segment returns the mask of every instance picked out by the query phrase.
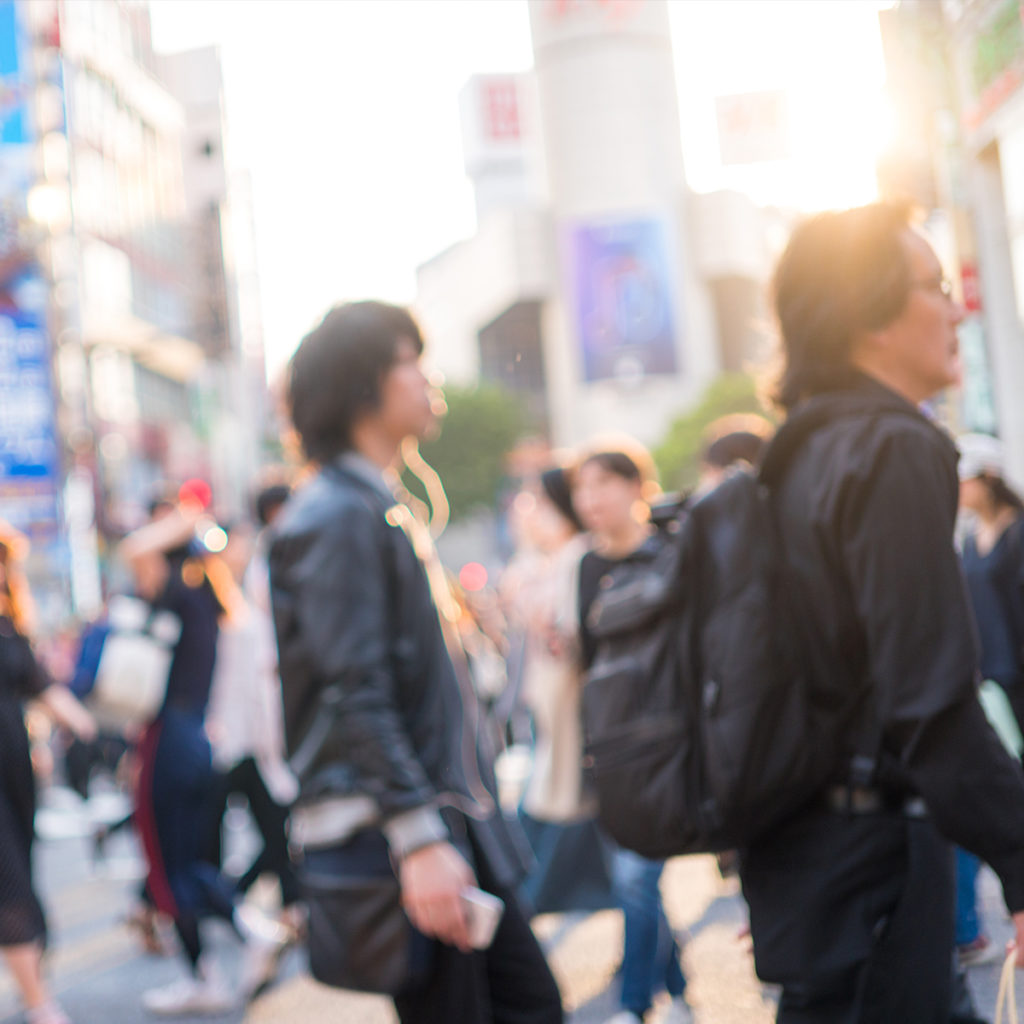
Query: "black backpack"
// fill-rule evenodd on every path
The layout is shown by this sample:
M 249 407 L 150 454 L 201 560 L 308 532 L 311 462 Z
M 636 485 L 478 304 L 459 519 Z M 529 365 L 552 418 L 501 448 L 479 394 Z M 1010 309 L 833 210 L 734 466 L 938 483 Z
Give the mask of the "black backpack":
M 854 755 L 854 764 L 841 765 L 844 738 L 859 703 L 843 709 L 818 703 L 802 656 L 801 619 L 777 538 L 771 491 L 760 473 L 736 471 L 712 492 L 660 522 L 654 544 L 607 572 L 587 616 L 587 626 L 597 641 L 596 656 L 587 675 L 582 698 L 586 768 L 598 797 L 600 821 L 618 843 L 651 858 L 743 847 L 819 793 L 832 778 L 869 782 L 874 765 L 869 752 Z M 833 417 L 867 409 L 864 400 L 852 395 L 813 402 L 781 428 L 766 457 L 779 469 L 812 429 Z

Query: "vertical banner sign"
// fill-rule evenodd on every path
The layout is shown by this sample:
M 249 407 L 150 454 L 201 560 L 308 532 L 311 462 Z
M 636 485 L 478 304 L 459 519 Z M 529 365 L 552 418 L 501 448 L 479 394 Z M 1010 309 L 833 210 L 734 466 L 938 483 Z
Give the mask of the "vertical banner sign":
M 644 219 L 573 227 L 569 234 L 570 276 L 584 380 L 632 379 L 655 374 L 674 374 L 678 368 L 673 309 L 674 279 L 664 223 L 655 219 Z
M 964 372 L 961 393 L 961 411 L 963 428 L 970 431 L 992 434 L 998 433 L 998 425 L 991 369 L 987 348 L 983 321 L 978 315 L 971 315 L 962 322 L 957 331 Z
M 520 118 L 517 81 L 515 77 L 510 76 L 505 78 L 493 78 L 485 80 L 481 86 L 482 123 L 484 127 L 484 133 L 489 141 L 515 141 L 521 138 Z
M 715 101 L 721 163 L 725 166 L 784 160 L 791 156 L 788 98 L 783 90 L 718 96 Z
M 36 261 L 35 244 L 38 229 L 28 217 L 28 194 L 34 182 L 34 142 L 29 112 L 30 87 L 24 38 L 14 0 L 0 0 L 0 514 L 37 541 L 52 542 L 57 535 L 57 488 L 58 464 L 50 344 L 46 329 L 47 286 Z

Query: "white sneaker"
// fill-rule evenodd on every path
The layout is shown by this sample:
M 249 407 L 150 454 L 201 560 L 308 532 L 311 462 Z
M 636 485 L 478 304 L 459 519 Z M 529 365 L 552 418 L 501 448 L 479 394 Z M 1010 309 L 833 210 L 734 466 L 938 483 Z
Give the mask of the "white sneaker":
M 283 934 L 275 937 L 250 937 L 246 938 L 242 970 L 239 985 L 239 995 L 245 1002 L 254 999 L 269 987 L 274 981 L 278 972 L 282 956 L 289 943 L 287 935 Z
M 252 1000 L 268 987 L 276 977 L 282 956 L 294 935 L 292 931 L 266 915 L 252 904 L 245 904 L 236 909 L 236 920 L 245 942 L 245 951 L 238 992 L 243 1000 Z
M 631 1011 L 623 1010 L 618 1012 L 604 1022 L 604 1024 L 643 1024 L 642 1018 Z
M 229 1012 L 236 1007 L 236 999 L 219 977 L 209 975 L 205 977 L 188 977 L 165 986 L 146 991 L 143 995 L 143 1006 L 151 1014 L 162 1016 L 217 1015 Z
M 51 1000 L 41 1006 L 33 1008 L 26 1008 L 25 1013 L 26 1024 L 72 1024 L 71 1020 L 56 1001 Z
M 665 1015 L 662 1019 L 661 1024 L 694 1024 L 695 1017 L 692 1009 L 683 996 L 673 998 Z

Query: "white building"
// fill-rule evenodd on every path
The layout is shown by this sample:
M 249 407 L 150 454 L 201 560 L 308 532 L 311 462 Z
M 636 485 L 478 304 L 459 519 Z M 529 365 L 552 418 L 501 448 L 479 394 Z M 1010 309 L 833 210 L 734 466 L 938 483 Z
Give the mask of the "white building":
M 530 13 L 536 66 L 533 74 L 480 76 L 468 82 L 461 99 L 466 170 L 477 193 L 478 232 L 419 268 L 416 308 L 442 370 L 455 382 L 495 381 L 521 393 L 545 419 L 556 445 L 576 444 L 599 432 L 622 431 L 656 444 L 672 419 L 687 408 L 721 369 L 742 367 L 760 340 L 761 290 L 771 262 L 759 213 L 748 200 L 732 192 L 698 197 L 686 188 L 667 9 L 664 0 L 604 4 L 595 0 L 531 0 Z
M 1024 4 L 1019 0 L 945 0 L 944 5 L 958 78 L 961 119 L 959 130 L 965 149 L 966 180 L 960 193 L 973 216 L 978 265 L 968 265 L 971 283 L 980 284 L 980 310 L 984 321 L 999 433 L 1004 442 L 1008 460 L 1008 475 L 1019 485 L 1024 485 L 1024 252 Z
M 182 160 L 188 264 L 185 269 L 192 335 L 207 355 L 198 382 L 203 412 L 202 427 L 209 452 L 210 476 L 218 512 L 231 519 L 248 512 L 248 497 L 260 465 L 264 417 L 265 374 L 252 220 L 251 189 L 247 176 L 233 169 L 228 151 L 220 54 L 214 46 L 157 57 L 161 77 L 183 108 Z
M 37 553 L 33 575 L 46 621 L 55 622 L 71 609 L 86 617 L 99 609 L 102 537 L 115 537 L 140 521 L 157 485 L 199 476 L 213 482 L 219 510 L 236 516 L 246 502 L 260 447 L 252 425 L 265 389 L 251 243 L 242 240 L 237 273 L 225 252 L 250 221 L 245 201 L 231 207 L 223 155 L 223 106 L 218 57 L 213 49 L 163 62 L 152 53 L 148 7 L 137 0 L 0 0 L 0 60 L 5 107 L 0 127 L 0 261 L 7 270 L 0 291 L 14 296 L 0 314 L 0 387 L 6 388 L 0 427 L 0 512 L 32 535 Z

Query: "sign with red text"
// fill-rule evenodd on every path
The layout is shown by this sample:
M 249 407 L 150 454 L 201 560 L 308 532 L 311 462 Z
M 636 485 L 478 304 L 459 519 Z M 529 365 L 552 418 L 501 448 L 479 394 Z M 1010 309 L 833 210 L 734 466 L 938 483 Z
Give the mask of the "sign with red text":
M 721 163 L 725 166 L 789 159 L 790 153 L 789 102 L 784 91 L 764 91 L 716 97 L 715 101 Z

